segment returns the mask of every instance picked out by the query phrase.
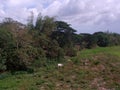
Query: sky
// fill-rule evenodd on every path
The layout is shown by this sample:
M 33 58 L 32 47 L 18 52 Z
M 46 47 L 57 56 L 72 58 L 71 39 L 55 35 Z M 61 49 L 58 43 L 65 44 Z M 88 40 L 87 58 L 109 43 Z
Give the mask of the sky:
M 106 31 L 120 33 L 120 0 L 0 0 L 0 20 L 1 20 L 6 17 L 10 17 L 14 19 L 23 23 L 26 23 L 31 11 L 34 13 L 34 16 L 35 20 L 37 16 L 40 12 L 44 17 L 46 15 L 57 18 L 55 19 L 58 20 L 62 20 L 72 25 L 70 26 L 77 30 L 77 33 L 93 33 L 99 31 Z

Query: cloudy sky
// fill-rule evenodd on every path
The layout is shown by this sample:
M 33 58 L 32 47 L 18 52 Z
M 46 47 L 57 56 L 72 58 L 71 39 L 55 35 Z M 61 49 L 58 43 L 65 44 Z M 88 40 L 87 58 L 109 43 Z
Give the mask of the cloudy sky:
M 0 0 L 0 19 L 7 17 L 10 17 L 23 23 L 26 23 L 27 19 L 27 18 L 30 14 L 30 10 L 34 12 L 34 17 L 36 18 L 39 12 L 40 13 L 43 15 L 47 15 L 56 17 L 57 20 L 62 20 L 67 22 L 72 25 L 72 27 L 76 29 L 78 32 L 79 33 L 91 33 L 99 31 L 105 31 L 109 30 L 111 32 L 115 32 L 120 33 L 120 0 Z

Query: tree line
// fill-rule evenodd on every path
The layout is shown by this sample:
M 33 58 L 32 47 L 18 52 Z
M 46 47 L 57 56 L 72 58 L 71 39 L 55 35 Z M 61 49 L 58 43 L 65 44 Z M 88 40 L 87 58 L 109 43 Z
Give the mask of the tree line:
M 46 63 L 52 61 L 60 62 L 64 61 L 64 56 L 73 56 L 77 55 L 77 50 L 81 50 L 85 48 L 93 48 L 98 46 L 103 47 L 109 46 L 120 45 L 120 35 L 116 33 L 102 32 L 95 32 L 94 34 L 90 34 L 86 33 L 76 34 L 76 30 L 71 27 L 70 24 L 67 23 L 63 21 L 59 21 L 55 20 L 55 18 L 47 16 L 43 16 L 40 14 L 39 14 L 35 23 L 34 25 L 33 22 L 33 14 L 30 14 L 32 15 L 28 18 L 28 22 L 27 25 L 25 25 L 17 21 L 16 21 L 11 18 L 5 18 L 0 24 L 0 72 L 5 71 L 10 71 L 27 70 L 31 70 L 31 68 L 34 69 L 35 67 L 39 67 L 46 66 Z M 79 49 L 76 48 L 76 46 L 79 46 Z
M 112 46 L 116 46 L 120 45 L 120 34 L 116 33 L 108 32 L 110 31 L 103 32 L 99 31 L 101 32 L 96 32 L 92 34 L 86 33 L 76 34 L 75 33 L 73 37 L 75 38 L 73 40 L 75 44 L 80 46 L 80 49 L 84 49 L 85 48 L 89 49 L 97 47 L 105 47 Z

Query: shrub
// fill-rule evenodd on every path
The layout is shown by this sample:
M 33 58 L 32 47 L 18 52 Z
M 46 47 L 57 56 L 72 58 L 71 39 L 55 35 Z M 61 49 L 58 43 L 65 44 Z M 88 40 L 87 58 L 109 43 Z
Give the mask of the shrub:
M 48 48 L 47 46 L 46 54 L 47 58 L 52 59 L 60 59 L 64 57 L 64 53 L 62 48 L 60 48 L 57 42 L 58 41 L 53 40 L 55 41 L 49 42 Z
M 5 54 L 0 48 L 0 72 L 7 70 L 6 69 L 5 61 L 6 63 L 6 57 L 3 55 Z
M 7 71 L 8 70 L 12 71 L 21 70 L 27 70 L 27 66 L 25 60 L 26 58 L 27 60 L 27 55 L 24 55 L 26 54 L 20 51 L 21 50 L 17 50 L 13 52 L 10 52 L 9 56 L 6 62 Z
M 68 56 L 72 57 L 77 55 L 77 50 L 72 47 L 73 48 L 66 48 L 65 51 L 66 56 Z

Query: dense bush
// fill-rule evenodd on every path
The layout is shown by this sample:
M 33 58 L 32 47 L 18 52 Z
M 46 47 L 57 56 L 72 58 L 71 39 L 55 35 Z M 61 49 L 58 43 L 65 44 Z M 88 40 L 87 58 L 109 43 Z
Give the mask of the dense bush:
M 66 56 L 68 56 L 72 57 L 77 55 L 77 50 L 72 47 L 70 48 L 66 48 L 65 51 Z
M 95 34 L 94 32 L 94 36 L 97 40 L 97 45 L 101 47 L 105 47 L 109 45 L 109 39 L 107 34 L 103 32 L 96 32 Z
M 9 18 L 5 19 L 0 25 L 0 71 L 9 70 L 13 71 L 22 70 L 26 70 L 30 72 L 32 72 L 34 67 L 38 67 L 45 66 L 48 62 L 53 63 L 53 61 L 62 62 L 60 61 L 64 60 L 64 56 L 70 56 L 72 57 L 77 55 L 77 49 L 75 49 L 75 47 L 76 45 L 79 49 L 80 50 L 84 48 L 93 48 L 97 46 L 103 47 L 115 45 L 120 45 L 120 35 L 115 33 L 103 32 L 97 32 L 93 34 L 84 33 L 80 34 L 75 34 L 76 30 L 73 29 L 70 25 L 65 22 L 61 21 L 54 21 L 56 20 L 52 17 L 48 17 L 48 16 L 43 17 L 39 15 L 35 24 L 34 26 L 33 22 L 33 18 L 31 16 L 29 19 L 28 26 L 24 25 L 23 24 L 13 20 L 14 19 Z
M 0 72 L 7 70 L 6 69 L 6 64 L 5 66 L 6 60 L 6 58 L 4 54 L 5 54 L 0 48 Z
M 0 71 L 2 71 L 6 70 L 6 65 L 5 65 L 8 55 L 9 51 L 11 50 L 9 49 L 14 49 L 15 47 L 15 43 L 12 35 L 11 32 L 10 32 L 7 30 L 3 28 L 0 28 Z
M 27 66 L 28 62 L 27 64 L 28 60 L 28 56 L 20 50 L 17 50 L 9 52 L 7 59 L 8 58 L 6 62 L 7 71 L 8 70 L 14 71 L 19 70 L 27 70 Z
M 64 57 L 64 53 L 62 48 L 61 48 L 56 40 L 51 39 L 51 35 L 56 27 L 54 22 L 54 18 L 51 18 L 47 16 L 43 18 L 40 18 L 43 20 L 38 19 L 36 23 L 37 26 L 36 25 L 34 29 L 34 24 L 33 26 L 31 21 L 30 23 L 32 26 L 32 28 L 27 28 L 20 23 L 10 18 L 4 20 L 4 21 L 0 26 L 1 30 L 0 28 L 0 71 L 5 70 L 15 71 L 20 70 L 30 70 L 31 66 L 32 67 L 38 66 L 36 67 L 42 66 L 46 64 L 46 60 L 49 59 L 53 59 L 60 60 Z M 39 22 L 41 22 L 43 26 L 39 26 L 40 24 Z M 24 28 L 21 28 L 21 24 L 23 26 Z M 43 28 L 36 28 L 37 27 L 41 27 Z M 31 18 L 30 20 L 32 20 Z
M 52 42 L 49 42 L 49 44 L 47 48 L 46 53 L 47 57 L 52 59 L 53 58 L 59 58 L 64 56 L 64 53 L 62 52 L 62 48 L 60 48 L 57 42 L 58 41 L 53 40 Z

